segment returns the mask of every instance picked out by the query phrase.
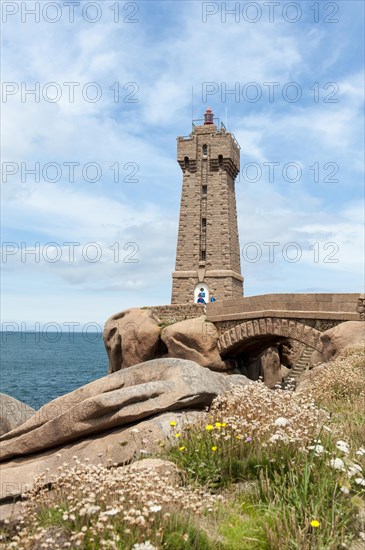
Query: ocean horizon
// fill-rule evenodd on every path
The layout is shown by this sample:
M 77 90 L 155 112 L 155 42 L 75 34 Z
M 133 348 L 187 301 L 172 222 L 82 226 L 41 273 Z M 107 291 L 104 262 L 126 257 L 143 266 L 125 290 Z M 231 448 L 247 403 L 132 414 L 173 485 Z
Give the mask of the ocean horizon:
M 108 374 L 108 359 L 101 332 L 45 332 L 31 331 L 1 331 L 1 368 L 0 391 L 13 397 L 36 409 L 38 409 L 46 403 Z

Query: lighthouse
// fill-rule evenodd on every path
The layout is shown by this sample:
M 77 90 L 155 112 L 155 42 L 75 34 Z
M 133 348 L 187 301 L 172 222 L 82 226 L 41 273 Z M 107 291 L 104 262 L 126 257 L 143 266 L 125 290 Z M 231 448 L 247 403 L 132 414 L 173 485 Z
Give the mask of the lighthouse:
M 223 123 L 214 117 L 212 110 L 208 107 L 202 120 L 194 121 L 192 131 L 187 137 L 177 137 L 177 160 L 181 168 L 183 177 L 175 270 L 172 275 L 172 304 L 194 303 L 202 300 L 207 303 L 213 296 L 216 300 L 237 298 L 243 296 L 243 278 L 241 274 L 240 257 L 235 190 L 235 179 L 240 169 L 240 147 L 233 134 L 227 131 Z

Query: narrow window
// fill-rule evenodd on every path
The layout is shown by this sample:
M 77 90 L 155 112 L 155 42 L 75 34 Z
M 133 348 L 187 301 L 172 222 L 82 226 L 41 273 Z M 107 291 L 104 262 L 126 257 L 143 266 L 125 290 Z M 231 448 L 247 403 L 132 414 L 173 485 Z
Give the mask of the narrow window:
M 185 156 L 184 160 L 184 164 L 185 168 L 188 168 L 189 166 L 189 157 Z
M 205 250 L 201 250 L 200 253 L 200 259 L 201 261 L 205 261 L 206 259 L 206 252 Z
M 204 144 L 202 148 L 203 156 L 207 156 L 208 154 L 208 148 L 207 144 Z
M 207 185 L 203 185 L 202 188 L 202 192 L 203 194 L 207 194 Z
M 202 218 L 201 222 L 202 220 L 202 228 L 205 228 L 206 226 L 206 218 Z
M 222 167 L 223 165 L 223 156 L 221 155 L 218 156 L 219 167 Z

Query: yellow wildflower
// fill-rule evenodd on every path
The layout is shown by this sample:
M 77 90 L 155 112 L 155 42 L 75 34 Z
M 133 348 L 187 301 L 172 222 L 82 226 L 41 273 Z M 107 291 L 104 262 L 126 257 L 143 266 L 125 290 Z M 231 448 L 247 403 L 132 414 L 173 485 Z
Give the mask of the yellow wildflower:
M 212 424 L 211 426 L 210 424 L 206 426 L 206 430 L 209 431 L 213 429 L 214 428 Z
M 179 451 L 184 451 L 185 450 L 185 446 L 181 446 L 179 449 Z
M 217 446 L 214 446 L 210 449 L 214 452 L 217 450 Z
M 181 437 L 181 434 L 180 433 L 176 433 L 175 436 L 177 438 Z
M 315 528 L 318 528 L 320 526 L 320 522 L 319 521 L 314 519 L 314 520 L 311 521 L 310 525 Z
M 175 425 L 176 427 L 176 422 L 174 421 L 170 421 L 170 426 L 174 427 Z
M 219 428 L 223 425 L 219 422 L 216 422 L 215 425 L 218 429 Z

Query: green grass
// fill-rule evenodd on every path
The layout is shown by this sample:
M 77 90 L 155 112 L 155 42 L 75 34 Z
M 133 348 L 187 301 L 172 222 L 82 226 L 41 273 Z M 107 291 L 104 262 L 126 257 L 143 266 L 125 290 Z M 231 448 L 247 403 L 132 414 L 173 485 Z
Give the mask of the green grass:
M 328 459 L 312 455 L 306 456 L 298 451 L 292 458 L 290 464 L 275 462 L 273 467 L 266 469 L 260 473 L 260 500 L 268 506 L 277 509 L 277 515 L 271 526 L 264 526 L 271 546 L 280 545 L 289 549 L 331 548 L 344 543 L 344 533 L 355 526 L 356 510 L 349 499 L 340 490 L 338 472 L 328 466 Z M 316 520 L 320 523 L 319 527 L 311 527 L 312 520 Z
M 279 441 L 273 445 L 264 446 L 258 441 L 248 441 L 233 439 L 215 439 L 216 430 L 206 430 L 203 425 L 191 428 L 174 440 L 166 456 L 184 470 L 187 483 L 203 485 L 213 490 L 224 490 L 234 492 L 234 483 L 256 479 L 258 490 L 254 496 L 248 496 L 237 508 L 237 500 L 231 503 L 232 509 L 227 508 L 217 519 L 218 526 L 216 532 L 219 542 L 219 548 L 231 549 L 235 548 L 305 550 L 328 550 L 340 548 L 350 540 L 359 527 L 358 514 L 359 508 L 365 507 L 364 491 L 342 473 L 330 466 L 331 458 L 341 456 L 346 465 L 350 459 L 340 453 L 336 447 L 337 437 L 326 431 L 321 432 L 320 437 L 324 452 L 317 455 L 314 450 L 303 452 L 298 443 L 290 444 Z M 332 405 L 333 422 L 343 426 L 347 423 L 348 438 L 354 451 L 364 444 L 364 424 L 365 412 L 354 405 L 356 398 L 343 395 L 340 400 L 337 395 Z M 356 462 L 365 466 L 365 457 L 355 456 Z M 349 496 L 340 490 L 343 485 L 352 490 Z
M 225 550 L 247 550 L 251 549 L 260 550 L 265 550 L 267 547 L 267 538 L 264 527 L 273 521 L 269 510 L 261 505 L 255 504 L 255 500 L 245 493 L 235 495 L 230 502 L 219 509 L 216 519 L 217 523 L 217 538 L 219 538 L 221 548 Z
M 66 505 L 55 508 L 53 507 L 44 507 L 40 509 L 37 515 L 37 520 L 38 518 L 40 524 L 45 527 L 51 526 L 55 527 L 60 526 L 64 527 L 68 524 L 62 519 L 63 514 L 67 509 L 67 505 Z
M 281 548 L 302 550 L 316 548 L 334 548 L 345 542 L 345 534 L 355 528 L 357 510 L 350 499 L 341 492 L 338 472 L 328 465 L 328 455 L 318 456 L 301 452 L 297 448 L 282 444 L 263 449 L 257 445 L 238 443 L 236 448 L 231 447 L 229 456 L 226 448 L 219 453 L 211 451 L 211 440 L 208 433 L 199 440 L 200 447 L 189 453 L 172 451 L 172 458 L 185 470 L 190 481 L 202 483 L 211 487 L 228 486 L 236 481 L 258 479 L 259 491 L 254 500 L 242 505 L 242 510 L 228 517 L 221 527 L 219 532 L 229 540 L 230 548 L 239 548 L 239 541 L 244 540 L 246 545 L 241 548 Z M 259 509 L 261 520 L 252 522 L 250 516 L 254 515 Z M 328 437 L 322 444 L 328 449 L 334 449 Z M 318 520 L 320 524 L 319 528 L 311 527 L 312 520 Z M 191 435 L 190 443 L 197 443 Z
M 164 529 L 161 544 L 162 548 L 165 548 L 169 550 L 216 550 L 217 547 L 204 531 L 198 528 L 188 517 L 181 514 L 176 514 L 171 516 L 170 520 Z
M 130 550 L 135 544 L 144 542 L 146 538 L 154 545 L 159 548 L 165 548 L 169 550 L 215 550 L 217 547 L 209 538 L 207 534 L 196 525 L 194 518 L 184 514 L 172 512 L 168 520 L 164 521 L 160 518 L 156 518 L 154 532 L 150 535 L 146 537 L 138 527 L 131 529 L 127 535 L 125 529 L 128 526 L 121 521 L 116 520 L 115 531 L 119 534 L 120 538 L 117 546 L 119 550 Z M 38 514 L 39 525 L 48 529 L 50 534 L 55 532 L 56 527 L 62 534 L 63 540 L 67 540 L 77 524 L 83 524 L 88 527 L 82 545 L 83 550 L 98 550 L 104 547 L 104 542 L 111 539 L 106 528 L 101 539 L 92 532 L 92 525 L 77 517 L 75 523 L 62 520 L 62 516 L 65 510 L 50 508 L 41 510 Z

